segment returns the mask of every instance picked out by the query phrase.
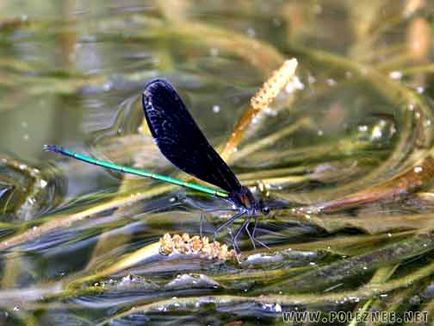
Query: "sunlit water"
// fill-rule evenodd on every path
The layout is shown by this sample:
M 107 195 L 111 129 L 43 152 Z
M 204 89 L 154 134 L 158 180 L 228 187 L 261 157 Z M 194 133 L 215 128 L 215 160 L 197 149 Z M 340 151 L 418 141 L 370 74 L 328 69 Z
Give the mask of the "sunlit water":
M 381 1 L 369 8 L 362 4 L 351 6 L 346 1 L 220 1 L 199 3 L 187 1 L 133 1 L 88 3 L 73 1 L 6 1 L 0 5 L 0 324 L 90 324 L 110 322 L 116 325 L 149 323 L 222 324 L 229 322 L 272 323 L 282 321 L 282 312 L 308 309 L 326 314 L 332 311 L 356 311 L 371 299 L 364 309 L 387 311 L 392 301 L 394 312 L 432 312 L 433 237 L 432 75 L 427 74 L 432 50 L 429 36 L 426 53 L 411 52 L 413 18 L 410 4 L 389 6 Z M 245 232 L 240 236 L 241 260 L 225 261 L 183 255 L 163 256 L 151 250 L 127 268 L 117 267 L 143 248 L 152 247 L 164 233 L 206 235 L 232 246 L 231 237 L 242 221 L 216 235 L 213 231 L 234 213 L 230 203 L 152 181 L 115 174 L 42 151 L 43 145 L 53 143 L 122 164 L 187 179 L 160 154 L 143 121 L 140 95 L 146 81 L 161 76 L 174 84 L 206 136 L 215 147 L 221 149 L 258 88 L 286 58 L 298 58 L 297 78 L 276 98 L 272 105 L 253 120 L 245 137 L 228 162 L 243 183 L 253 188 L 256 196 L 281 208 L 258 218 L 255 249 Z M 415 36 L 417 42 L 427 41 L 422 31 Z M 432 36 L 432 23 L 424 31 Z M 433 10 L 429 3 L 421 12 Z

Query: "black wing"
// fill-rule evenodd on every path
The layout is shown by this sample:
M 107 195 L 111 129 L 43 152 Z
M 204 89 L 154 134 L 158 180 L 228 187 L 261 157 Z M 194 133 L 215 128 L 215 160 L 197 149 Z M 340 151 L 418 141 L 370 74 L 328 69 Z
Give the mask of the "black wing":
M 160 150 L 168 160 L 177 167 L 185 172 L 211 184 L 215 185 L 229 192 L 237 191 L 241 188 L 241 184 L 228 166 L 209 143 L 199 128 L 186 108 L 183 102 L 171 84 L 165 80 L 157 79 L 151 81 L 146 85 L 143 93 L 142 100 L 145 116 L 151 132 Z

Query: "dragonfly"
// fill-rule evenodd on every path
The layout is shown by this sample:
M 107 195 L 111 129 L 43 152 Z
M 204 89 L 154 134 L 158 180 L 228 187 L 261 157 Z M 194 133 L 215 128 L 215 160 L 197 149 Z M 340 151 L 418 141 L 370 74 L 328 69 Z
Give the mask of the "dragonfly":
M 152 136 L 162 154 L 175 166 L 186 173 L 214 186 L 210 187 L 164 175 L 154 173 L 150 171 L 119 165 L 109 161 L 101 160 L 85 155 L 57 145 L 44 145 L 46 151 L 57 153 L 81 161 L 118 172 L 140 176 L 179 186 L 223 199 L 229 202 L 235 207 L 236 213 L 216 229 L 216 234 L 225 228 L 229 228 L 237 219 L 245 218 L 233 236 L 234 244 L 237 249 L 237 241 L 242 231 L 246 231 L 255 248 L 255 242 L 263 244 L 255 238 L 256 226 L 259 215 L 269 213 L 270 209 L 262 200 L 257 200 L 248 187 L 242 185 L 234 173 L 222 158 L 210 144 L 191 115 L 175 88 L 167 81 L 163 79 L 154 79 L 147 83 L 142 94 L 142 103 L 144 114 Z M 256 221 L 252 232 L 249 231 L 249 225 L 252 219 Z

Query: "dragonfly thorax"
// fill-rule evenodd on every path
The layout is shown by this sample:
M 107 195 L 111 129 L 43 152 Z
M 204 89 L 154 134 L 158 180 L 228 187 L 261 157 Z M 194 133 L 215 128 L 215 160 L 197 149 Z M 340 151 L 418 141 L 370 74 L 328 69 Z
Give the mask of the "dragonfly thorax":
M 238 190 L 233 192 L 230 195 L 231 200 L 238 206 L 245 208 L 249 213 L 253 215 L 254 214 L 259 210 L 261 209 L 260 204 L 255 198 L 252 193 L 247 187 L 243 186 Z

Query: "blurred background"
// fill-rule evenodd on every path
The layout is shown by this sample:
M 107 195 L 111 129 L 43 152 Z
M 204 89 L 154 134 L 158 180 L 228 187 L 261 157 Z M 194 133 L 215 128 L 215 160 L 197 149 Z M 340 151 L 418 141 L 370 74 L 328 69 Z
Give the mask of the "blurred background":
M 421 310 L 432 312 L 433 192 L 433 155 L 432 151 L 434 2 L 429 0 L 384 0 L 362 1 L 330 0 L 231 0 L 199 1 L 181 0 L 159 1 L 5 0 L 0 2 L 0 244 L 1 265 L 0 322 L 32 324 L 72 321 L 82 324 L 104 321 L 135 306 L 168 298 L 228 294 L 255 298 L 259 295 L 318 293 L 322 312 L 330 307 L 355 311 L 363 305 L 356 302 L 339 304 L 339 290 L 355 291 L 353 296 L 379 310 L 392 305 L 398 311 Z M 201 212 L 220 210 L 224 204 L 147 180 L 123 176 L 42 151 L 44 144 L 57 144 L 110 161 L 188 179 L 164 159 L 153 142 L 143 118 L 140 97 L 145 83 L 154 77 L 164 78 L 173 83 L 212 145 L 222 150 L 240 118 L 249 111 L 250 98 L 276 69 L 293 56 L 298 60 L 297 74 L 271 105 L 250 121 L 249 128 L 227 161 L 245 185 L 251 186 L 257 195 L 285 202 L 287 210 L 262 223 L 257 237 L 279 255 L 274 266 L 259 260 L 253 267 L 227 266 L 216 272 L 211 263 L 183 260 L 161 265 L 159 274 L 146 264 L 133 272 L 160 286 L 184 271 L 201 272 L 219 283 L 206 282 L 197 288 L 190 283 L 149 294 L 150 285 L 139 282 L 145 294 L 126 295 L 122 284 L 106 297 L 94 294 L 101 290 L 84 282 L 77 292 L 67 290 L 63 278 L 68 283 L 100 270 L 143 246 L 155 242 L 165 233 L 199 232 Z M 210 316 L 189 306 L 178 321 L 202 324 L 257 320 L 275 323 L 282 309 L 292 309 L 292 299 L 287 296 L 268 308 L 251 299 L 239 310 L 219 311 L 221 301 Z M 391 300 L 356 291 L 376 279 L 385 284 L 394 277 L 401 286 L 383 290 Z M 249 274 L 262 268 L 277 273 L 252 283 Z M 169 321 L 154 311 L 152 317 L 127 316 L 127 321 Z M 210 235 L 225 215 L 218 214 L 205 223 L 205 232 Z M 247 236 L 239 243 L 247 255 L 256 253 Z M 420 275 L 410 287 L 398 277 Z M 300 256 L 281 256 L 287 249 L 300 250 Z M 30 299 L 22 299 L 16 289 L 29 290 Z M 116 269 L 118 280 L 133 273 Z M 392 246 L 388 255 L 376 250 L 384 245 Z M 230 235 L 219 235 L 218 240 L 231 244 Z M 321 297 L 331 291 L 337 299 Z M 318 303 L 306 299 L 308 309 Z M 344 279 L 346 267 L 354 272 Z M 348 266 L 337 263 L 346 257 Z M 189 198 L 188 206 L 178 198 Z M 411 250 L 402 255 L 402 246 Z M 415 236 L 423 232 L 423 241 Z

